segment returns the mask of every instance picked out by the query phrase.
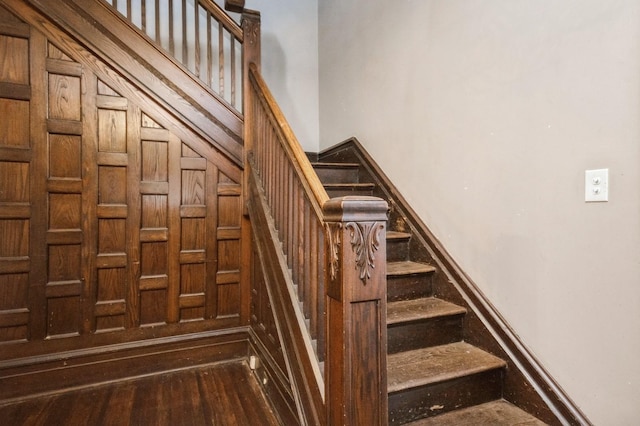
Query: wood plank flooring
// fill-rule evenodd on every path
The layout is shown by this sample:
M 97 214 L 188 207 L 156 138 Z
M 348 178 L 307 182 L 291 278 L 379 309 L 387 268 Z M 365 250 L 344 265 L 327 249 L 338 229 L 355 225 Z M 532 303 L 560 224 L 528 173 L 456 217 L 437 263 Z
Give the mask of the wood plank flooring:
M 0 406 L 1 424 L 12 425 L 167 425 L 263 425 L 268 426 L 280 424 L 263 394 L 257 381 L 244 361 L 232 361 L 186 370 L 161 374 L 48 396 L 30 399 L 26 401 Z

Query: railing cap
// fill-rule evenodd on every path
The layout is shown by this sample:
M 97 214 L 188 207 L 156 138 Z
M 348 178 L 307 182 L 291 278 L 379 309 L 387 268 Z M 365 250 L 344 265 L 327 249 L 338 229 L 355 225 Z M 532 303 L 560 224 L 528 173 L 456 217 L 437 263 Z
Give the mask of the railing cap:
M 388 205 L 386 201 L 378 197 L 364 196 L 345 196 L 329 199 L 323 206 L 323 216 L 325 222 L 355 222 L 378 221 L 386 221 L 388 217 Z

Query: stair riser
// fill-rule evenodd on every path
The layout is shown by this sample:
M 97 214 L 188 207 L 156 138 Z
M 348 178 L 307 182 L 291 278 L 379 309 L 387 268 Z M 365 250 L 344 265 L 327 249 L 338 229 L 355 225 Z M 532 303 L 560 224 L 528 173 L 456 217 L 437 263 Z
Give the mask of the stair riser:
M 392 240 L 387 239 L 387 261 L 391 262 L 400 261 L 404 261 L 409 260 L 409 244 L 408 239 L 404 239 Z
M 502 397 L 501 387 L 502 375 L 502 368 L 472 375 L 452 380 L 397 392 L 389 395 L 389 425 L 401 424 L 427 417 L 432 417 L 442 413 L 491 401 Z
M 359 182 L 358 169 L 356 168 L 327 168 L 324 167 L 320 168 L 316 168 L 315 170 L 322 183 L 338 183 L 351 182 L 355 183 Z
M 330 198 L 334 198 L 346 196 L 373 196 L 373 190 L 348 189 L 327 189 L 327 193 Z
M 432 295 L 432 280 L 430 274 L 418 274 L 420 275 L 400 276 L 393 276 L 387 277 L 387 301 L 393 301 L 414 299 L 422 297 L 428 297 Z
M 395 324 L 388 326 L 387 331 L 388 342 L 387 351 L 389 354 L 416 349 L 447 344 L 463 340 L 463 333 L 462 328 L 463 322 L 463 314 L 434 318 L 408 323 Z

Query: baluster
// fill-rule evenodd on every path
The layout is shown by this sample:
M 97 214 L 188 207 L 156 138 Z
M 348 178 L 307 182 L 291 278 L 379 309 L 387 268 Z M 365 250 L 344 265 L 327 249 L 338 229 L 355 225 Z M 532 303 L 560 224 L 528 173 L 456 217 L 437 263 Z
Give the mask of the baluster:
M 230 103 L 234 108 L 236 104 L 236 61 L 235 42 L 236 40 L 234 35 L 230 33 L 230 63 L 231 81 L 230 88 L 231 94 L 231 98 Z
M 315 237 L 316 228 L 315 223 L 316 221 L 314 212 L 309 201 L 307 200 L 305 213 L 307 238 L 305 240 L 305 250 L 306 256 L 305 263 L 306 267 L 305 278 L 308 282 L 308 288 L 306 294 L 306 304 L 308 307 L 305 314 L 309 317 L 311 337 L 317 339 L 317 310 L 315 294 L 317 285 L 316 281 L 317 275 L 317 270 L 315 262 L 317 262 L 317 256 L 314 252 L 316 245 L 316 235 Z M 319 352 L 320 348 L 316 347 L 316 352 Z
M 188 69 L 188 51 L 187 28 L 187 7 L 186 0 L 182 0 L 181 6 L 182 36 L 182 62 Z
M 212 85 L 213 74 L 212 73 L 212 38 L 211 27 L 212 23 L 211 14 L 207 12 L 207 33 L 206 37 L 207 41 L 207 78 L 206 83 L 207 81 L 207 86 L 211 87 Z
M 155 0 L 155 11 L 154 9 L 155 15 L 155 40 L 158 45 L 161 45 L 160 28 L 160 0 Z
M 219 41 L 218 50 L 219 50 L 218 54 L 219 66 L 219 95 L 224 99 L 224 41 L 223 26 L 219 25 L 218 37 Z
M 132 16 L 132 0 L 127 0 L 127 9 L 126 7 L 127 13 L 127 18 L 131 21 L 133 21 Z
M 291 241 L 292 275 L 293 282 L 298 284 L 298 292 L 300 292 L 300 280 L 298 266 L 299 259 L 298 252 L 298 241 L 300 237 L 298 224 L 300 220 L 297 207 L 299 198 L 299 189 L 297 180 L 295 178 L 295 173 L 293 167 L 290 166 L 291 174 L 291 192 L 289 196 L 291 203 L 291 207 L 292 213 L 290 217 Z
M 200 9 L 199 2 L 194 0 L 194 18 L 195 22 L 194 29 L 195 34 L 194 38 L 195 43 L 194 66 L 194 73 L 199 79 L 200 75 L 200 65 L 201 67 L 200 58 Z
M 318 357 L 321 362 L 325 360 L 326 346 L 326 336 L 325 287 L 325 276 L 326 254 L 324 229 L 320 220 L 316 218 L 314 226 L 315 228 L 315 246 L 313 259 L 315 263 L 315 277 L 314 282 L 317 290 L 314 293 L 315 301 L 312 305 L 317 308 L 316 317 L 316 336 L 318 351 Z
M 171 54 L 175 57 L 175 44 L 174 15 L 174 9 L 173 0 L 168 0 L 168 16 L 169 46 L 169 50 Z
M 287 222 L 288 243 L 287 251 L 289 259 L 294 259 L 294 251 L 295 243 L 293 239 L 293 231 L 295 223 L 292 219 L 295 217 L 294 210 L 293 187 L 293 177 L 294 173 L 290 163 L 291 162 L 287 161 L 288 171 L 288 185 L 286 193 L 288 201 L 287 210 L 287 217 L 285 218 Z M 290 264 L 290 268 L 293 266 Z
M 302 253 L 304 256 L 304 260 L 302 268 L 303 272 L 303 276 L 302 280 L 305 284 L 304 295 L 304 313 L 305 317 L 311 319 L 311 220 L 313 213 L 310 207 L 309 202 L 305 196 L 302 201 L 304 213 L 302 215 L 304 221 L 303 225 L 304 233 L 304 238 L 302 238 Z M 315 337 L 316 332 L 310 322 L 309 330 L 311 333 L 311 337 Z
M 304 273 L 305 254 L 304 249 L 304 241 L 306 237 L 305 229 L 304 200 L 304 189 L 299 180 L 297 178 L 296 181 L 298 190 L 297 205 L 297 215 L 298 219 L 296 223 L 298 230 L 298 236 L 296 240 L 297 256 L 298 261 L 296 266 L 298 270 L 298 277 L 301 283 L 300 288 L 302 289 L 301 300 L 304 304 L 305 300 L 306 288 L 308 284 L 305 278 Z
M 146 22 L 147 7 L 146 6 L 146 0 L 141 0 L 141 28 L 143 32 L 144 33 L 148 35 L 147 31 Z

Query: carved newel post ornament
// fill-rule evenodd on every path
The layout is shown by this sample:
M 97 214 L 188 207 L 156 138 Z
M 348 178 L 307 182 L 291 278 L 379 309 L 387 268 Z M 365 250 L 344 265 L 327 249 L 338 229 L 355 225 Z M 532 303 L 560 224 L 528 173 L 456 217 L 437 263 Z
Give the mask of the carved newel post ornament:
M 326 362 L 331 365 L 325 378 L 327 418 L 331 425 L 387 425 L 386 344 L 386 229 L 388 207 L 386 201 L 375 197 L 348 196 L 329 200 L 323 207 L 329 255 L 327 261 L 327 322 L 328 326 Z

